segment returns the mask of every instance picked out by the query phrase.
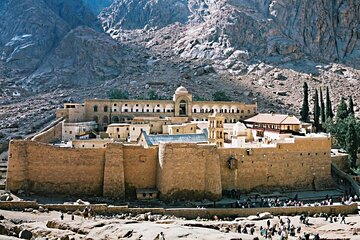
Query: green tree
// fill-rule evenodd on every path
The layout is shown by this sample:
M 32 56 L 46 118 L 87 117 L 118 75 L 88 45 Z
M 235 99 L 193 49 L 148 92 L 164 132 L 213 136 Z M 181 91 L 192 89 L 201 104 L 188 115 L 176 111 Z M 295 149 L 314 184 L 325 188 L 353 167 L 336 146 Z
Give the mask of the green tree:
M 350 115 L 351 114 L 355 114 L 354 109 L 354 105 L 353 101 L 352 96 L 349 96 L 349 105 L 348 114 Z
M 119 89 L 111 89 L 108 93 L 108 97 L 111 99 L 129 99 L 129 95 L 127 91 Z
M 193 101 L 207 101 L 209 100 L 205 98 L 197 95 L 193 95 Z
M 317 133 L 318 131 L 319 133 L 320 127 L 320 109 L 319 102 L 318 91 L 316 88 L 315 92 L 314 101 L 314 112 L 313 110 L 314 118 L 314 125 Z
M 216 101 L 231 101 L 231 97 L 227 95 L 226 94 L 226 93 L 222 91 L 218 91 L 214 93 L 213 96 L 213 100 Z
M 322 90 L 320 87 L 320 100 L 321 116 L 321 123 L 324 124 L 325 124 L 326 119 L 325 110 L 325 106 L 323 98 Z
M 331 120 L 334 116 L 334 114 L 332 110 L 332 105 L 329 92 L 329 88 L 327 86 L 326 91 L 326 118 L 331 118 Z
M 159 100 L 159 96 L 156 92 L 155 90 L 150 90 L 147 94 L 147 99 L 150 100 Z
M 344 98 L 341 98 L 340 104 L 338 106 L 336 113 L 336 121 L 338 121 L 343 120 L 347 118 L 349 114 L 348 113 L 348 109 L 345 101 Z
M 310 122 L 309 110 L 308 93 L 308 86 L 306 82 L 304 82 L 303 88 L 304 94 L 302 108 L 300 112 L 302 122 Z
M 356 167 L 357 153 L 359 145 L 358 140 L 356 125 L 355 126 L 356 122 L 354 120 L 350 120 L 348 123 L 348 126 L 345 139 L 346 139 L 346 150 L 349 155 L 350 166 L 353 168 L 355 168 Z

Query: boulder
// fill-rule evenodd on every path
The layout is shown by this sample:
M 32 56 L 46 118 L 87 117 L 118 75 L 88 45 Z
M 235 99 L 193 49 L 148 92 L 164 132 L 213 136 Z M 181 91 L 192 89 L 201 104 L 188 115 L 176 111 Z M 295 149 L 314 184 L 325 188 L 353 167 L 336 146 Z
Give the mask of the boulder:
M 22 230 L 19 234 L 19 238 L 24 239 L 31 239 L 33 235 L 31 231 L 27 230 Z

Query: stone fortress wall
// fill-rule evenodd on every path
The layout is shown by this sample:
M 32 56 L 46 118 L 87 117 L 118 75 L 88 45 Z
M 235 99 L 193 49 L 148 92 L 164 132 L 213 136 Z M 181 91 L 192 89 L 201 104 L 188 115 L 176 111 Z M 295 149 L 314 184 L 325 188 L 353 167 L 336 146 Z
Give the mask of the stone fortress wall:
M 243 192 L 258 190 L 280 189 L 297 190 L 325 188 L 332 185 L 331 174 L 330 139 L 326 137 L 319 138 L 297 137 L 294 143 L 278 144 L 274 147 L 245 149 L 237 148 L 218 148 L 213 145 L 207 145 L 184 143 L 161 143 L 158 147 L 144 148 L 140 146 L 117 143 L 108 143 L 105 148 L 67 148 L 55 146 L 28 140 L 11 141 L 10 148 L 7 182 L 7 189 L 11 191 L 23 190 L 42 193 L 58 193 L 74 195 L 90 195 L 116 198 L 133 197 L 135 189 L 150 188 L 158 189 L 160 193 L 160 198 L 167 200 L 176 199 L 200 199 L 204 198 L 217 199 L 221 197 L 223 190 L 239 189 Z

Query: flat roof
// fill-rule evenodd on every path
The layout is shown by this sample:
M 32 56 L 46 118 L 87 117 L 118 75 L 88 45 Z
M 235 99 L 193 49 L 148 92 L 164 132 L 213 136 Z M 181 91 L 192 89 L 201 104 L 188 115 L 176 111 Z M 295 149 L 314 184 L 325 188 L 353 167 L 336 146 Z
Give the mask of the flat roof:
M 263 123 L 276 124 L 293 125 L 297 125 L 301 123 L 299 119 L 297 117 L 290 115 L 282 114 L 260 113 L 248 119 L 244 120 L 245 122 L 250 123 Z

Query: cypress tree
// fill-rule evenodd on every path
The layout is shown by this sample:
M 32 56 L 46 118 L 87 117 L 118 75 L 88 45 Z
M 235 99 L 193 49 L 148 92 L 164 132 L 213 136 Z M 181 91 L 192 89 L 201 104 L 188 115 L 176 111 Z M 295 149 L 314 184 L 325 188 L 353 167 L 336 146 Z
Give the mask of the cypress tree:
M 347 118 L 349 114 L 348 113 L 348 109 L 345 101 L 344 98 L 341 98 L 341 100 L 336 112 L 336 120 L 337 122 L 341 120 L 343 120 Z
M 346 150 L 349 155 L 349 158 L 350 164 L 352 168 L 356 167 L 357 154 L 358 146 L 356 130 L 355 126 L 354 121 L 349 121 L 348 129 L 347 130 L 345 140 L 346 138 Z
M 309 112 L 308 94 L 308 86 L 306 82 L 305 81 L 303 86 L 304 94 L 304 95 L 302 107 L 301 112 L 300 110 L 301 120 L 304 122 L 308 122 L 310 121 Z
M 320 87 L 320 100 L 321 116 L 321 123 L 324 124 L 325 124 L 326 119 L 325 110 L 325 106 L 323 98 L 322 90 Z
M 314 101 L 314 112 L 313 110 L 314 118 L 314 125 L 317 133 L 320 129 L 320 109 L 319 102 L 318 91 L 316 88 L 315 92 Z
M 353 101 L 352 96 L 349 96 L 349 105 L 348 114 L 350 115 L 351 114 L 355 114 L 354 109 L 354 105 Z
M 331 118 L 331 120 L 334 116 L 334 114 L 332 110 L 332 106 L 329 93 L 329 89 L 327 86 L 326 91 L 326 118 Z

